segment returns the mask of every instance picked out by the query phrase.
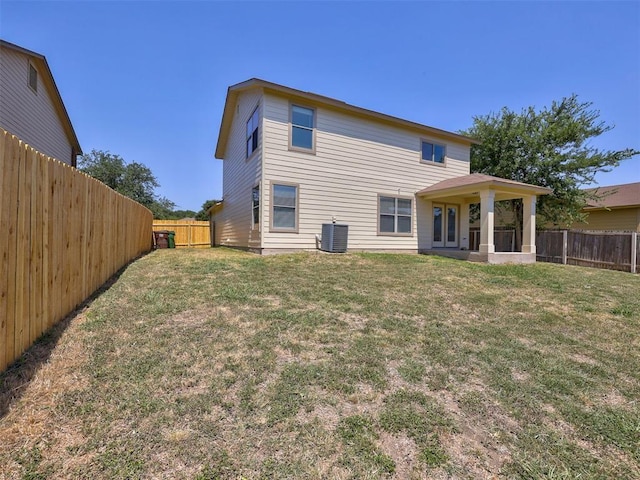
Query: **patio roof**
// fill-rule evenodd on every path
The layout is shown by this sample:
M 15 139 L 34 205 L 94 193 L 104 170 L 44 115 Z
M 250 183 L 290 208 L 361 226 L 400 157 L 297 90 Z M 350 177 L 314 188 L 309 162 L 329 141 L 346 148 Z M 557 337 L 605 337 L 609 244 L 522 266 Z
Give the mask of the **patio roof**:
M 445 180 L 428 187 L 417 192 L 417 195 L 428 199 L 448 201 L 458 201 L 462 199 L 468 203 L 473 203 L 479 199 L 481 190 L 491 190 L 495 191 L 495 201 L 514 199 L 532 195 L 543 195 L 552 193 L 552 189 L 479 173 L 475 173 L 468 175 Z

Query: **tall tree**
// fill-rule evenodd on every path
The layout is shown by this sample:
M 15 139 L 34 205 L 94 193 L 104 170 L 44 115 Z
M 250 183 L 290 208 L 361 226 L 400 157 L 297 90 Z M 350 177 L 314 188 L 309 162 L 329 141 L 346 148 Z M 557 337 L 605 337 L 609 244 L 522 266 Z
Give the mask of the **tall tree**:
M 640 153 L 638 150 L 629 148 L 618 151 L 601 150 L 591 146 L 590 141 L 614 128 L 599 119 L 600 112 L 593 109 L 591 102 L 580 102 L 575 94 L 538 111 L 531 106 L 518 113 L 505 107 L 498 113 L 474 117 L 472 127 L 462 133 L 481 141 L 481 145 L 473 145 L 471 152 L 471 171 L 552 188 L 553 194 L 541 197 L 537 203 L 541 222 L 565 226 L 585 217 L 579 212 L 591 194 L 580 188 L 594 181 L 595 174 L 602 171 L 609 171 L 622 161 Z M 506 207 L 513 212 L 516 233 L 522 230 L 522 205 L 520 200 L 509 201 Z
M 78 165 L 78 169 L 99 180 L 116 191 L 134 200 L 148 208 L 153 212 L 155 218 L 165 218 L 170 215 L 175 207 L 174 203 L 166 198 L 157 196 L 154 189 L 160 186 L 151 170 L 143 164 L 136 162 L 126 163 L 122 157 L 106 151 L 94 150 L 81 156 Z

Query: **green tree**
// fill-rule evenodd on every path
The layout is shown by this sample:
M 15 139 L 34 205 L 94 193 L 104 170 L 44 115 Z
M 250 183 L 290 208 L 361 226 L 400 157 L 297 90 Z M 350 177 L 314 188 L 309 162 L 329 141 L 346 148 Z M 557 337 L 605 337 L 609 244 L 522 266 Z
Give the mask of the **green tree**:
M 143 164 L 136 162 L 126 163 L 124 159 L 118 155 L 112 154 L 107 151 L 94 150 L 81 156 L 78 163 L 78 169 L 99 180 L 114 190 L 134 200 L 148 208 L 153 212 L 155 218 L 164 219 L 170 217 L 175 207 L 175 203 L 164 197 L 158 197 L 155 192 L 159 184 L 150 169 Z
M 521 182 L 553 188 L 553 194 L 539 197 L 537 208 L 540 224 L 549 223 L 560 226 L 566 226 L 585 217 L 579 212 L 591 195 L 580 188 L 593 182 L 596 172 L 609 171 L 622 161 L 640 153 L 638 150 L 629 148 L 618 151 L 601 150 L 591 146 L 590 141 L 614 128 L 599 120 L 600 112 L 592 108 L 592 103 L 579 101 L 575 94 L 538 111 L 531 106 L 518 113 L 505 107 L 498 113 L 474 117 L 472 127 L 461 133 L 481 141 L 481 145 L 473 145 L 471 151 L 471 171 L 497 176 Z M 522 204 L 520 200 L 507 201 L 505 208 L 513 213 L 516 232 L 522 232 Z
M 173 219 L 194 218 L 196 217 L 197 212 L 196 212 L 192 210 L 174 210 L 172 213 Z
M 171 201 L 165 197 L 159 197 L 148 207 L 152 212 L 155 219 L 168 220 L 176 218 L 173 215 L 173 210 L 176 206 L 174 202 Z
M 220 201 L 221 200 L 206 200 L 203 204 L 200 211 L 195 215 L 196 220 L 207 221 L 209 220 L 209 217 L 207 213 L 208 209 L 212 206 Z

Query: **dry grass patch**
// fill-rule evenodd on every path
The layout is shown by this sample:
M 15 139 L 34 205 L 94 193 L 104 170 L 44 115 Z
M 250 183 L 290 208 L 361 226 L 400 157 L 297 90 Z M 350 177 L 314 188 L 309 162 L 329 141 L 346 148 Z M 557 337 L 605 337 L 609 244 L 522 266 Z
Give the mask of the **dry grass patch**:
M 639 277 L 622 273 L 541 264 L 533 266 L 486 266 L 433 257 L 374 254 L 321 255 L 303 254 L 263 257 L 222 249 L 184 251 L 158 251 L 131 265 L 112 287 L 65 327 L 52 346 L 39 345 L 52 354 L 44 361 L 19 365 L 3 377 L 0 401 L 7 407 L 0 421 L 0 478 L 152 478 L 217 479 L 262 478 L 640 478 L 639 420 L 640 366 L 636 348 L 640 330 Z

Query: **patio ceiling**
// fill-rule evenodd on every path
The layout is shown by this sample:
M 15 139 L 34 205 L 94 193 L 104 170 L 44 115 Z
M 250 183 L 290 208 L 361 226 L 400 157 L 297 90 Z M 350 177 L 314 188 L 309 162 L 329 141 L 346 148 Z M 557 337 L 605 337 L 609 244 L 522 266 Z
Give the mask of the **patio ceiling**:
M 442 181 L 417 192 L 417 195 L 423 198 L 436 201 L 455 203 L 480 203 L 480 192 L 490 190 L 495 191 L 495 201 L 507 200 L 529 196 L 551 194 L 552 190 L 547 188 L 483 174 L 475 173 Z

